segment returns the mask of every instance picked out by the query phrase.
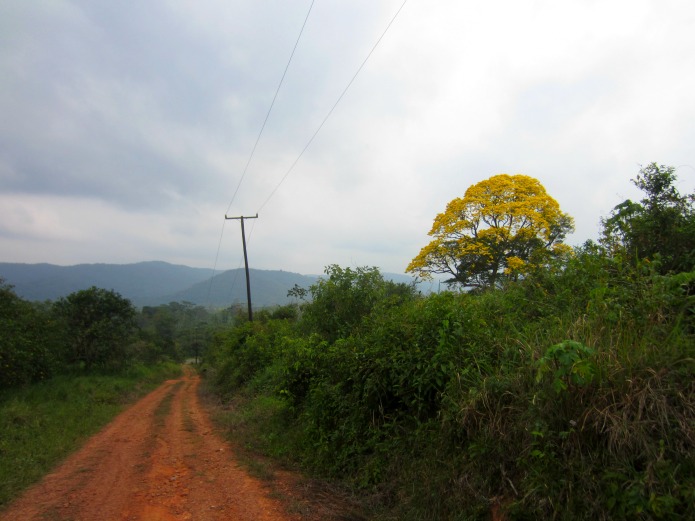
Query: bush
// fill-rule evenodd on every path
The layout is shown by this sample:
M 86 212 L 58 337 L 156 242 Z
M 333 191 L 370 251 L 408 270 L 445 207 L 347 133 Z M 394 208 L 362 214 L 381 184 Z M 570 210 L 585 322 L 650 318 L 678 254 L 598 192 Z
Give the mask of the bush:
M 129 364 L 132 358 L 128 350 L 135 328 L 135 311 L 130 301 L 113 291 L 92 287 L 86 290 L 77 291 L 58 301 L 54 306 L 56 316 L 65 323 L 66 337 L 70 341 L 69 362 L 89 370 L 96 368 L 117 369 Z
M 329 342 L 348 336 L 357 330 L 362 321 L 366 317 L 377 307 L 387 307 L 413 298 L 416 292 L 414 286 L 386 281 L 376 268 L 359 267 L 354 270 L 350 268 L 342 268 L 336 265 L 326 267 L 325 273 L 329 278 L 322 278 L 315 284 L 310 287 L 311 301 L 303 307 L 302 324 L 307 332 L 319 334 Z
M 60 371 L 64 365 L 64 361 L 59 330 L 47 311 L 43 308 L 20 299 L 13 291 L 11 287 L 4 284 L 0 278 L 0 352 L 0 389 L 18 386 L 46 379 Z

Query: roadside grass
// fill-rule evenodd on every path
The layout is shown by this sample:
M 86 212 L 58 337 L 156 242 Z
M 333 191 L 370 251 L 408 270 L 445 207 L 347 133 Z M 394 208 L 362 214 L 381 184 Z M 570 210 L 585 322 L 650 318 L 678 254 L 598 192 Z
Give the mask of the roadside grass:
M 249 392 L 239 392 L 223 404 L 216 393 L 210 379 L 204 379 L 199 388 L 201 403 L 208 412 L 214 424 L 231 444 L 238 462 L 254 477 L 265 483 L 272 495 L 285 503 L 289 513 L 300 514 L 305 520 L 338 521 L 364 521 L 374 508 L 369 497 L 358 496 L 340 481 L 308 477 L 298 458 L 300 432 L 288 423 L 286 404 L 275 397 Z
M 0 393 L 0 508 L 7 504 L 23 490 L 37 481 L 62 459 L 72 452 L 131 403 L 154 388 L 165 379 L 178 376 L 182 370 L 177 364 L 163 364 L 155 366 L 136 366 L 119 375 L 105 375 L 61 376 L 24 388 L 8 390 Z

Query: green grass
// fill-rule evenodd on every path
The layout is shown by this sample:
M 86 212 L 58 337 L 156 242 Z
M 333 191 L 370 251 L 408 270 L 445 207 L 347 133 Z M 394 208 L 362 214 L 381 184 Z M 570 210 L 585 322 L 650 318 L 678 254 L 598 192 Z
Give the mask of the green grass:
M 62 376 L 25 388 L 6 391 L 0 394 L 0 507 L 4 506 L 30 485 L 37 481 L 60 461 L 106 424 L 129 404 L 149 391 L 165 379 L 180 374 L 180 368 L 173 364 L 150 367 L 136 367 L 119 376 Z
M 213 417 L 216 424 L 222 428 L 228 439 L 241 449 L 248 454 L 261 454 L 274 458 L 279 462 L 288 464 L 296 459 L 291 456 L 297 448 L 295 440 L 297 433 L 292 430 L 286 420 L 286 404 L 275 396 L 261 395 L 256 396 L 246 395 L 236 395 L 233 406 L 217 410 Z

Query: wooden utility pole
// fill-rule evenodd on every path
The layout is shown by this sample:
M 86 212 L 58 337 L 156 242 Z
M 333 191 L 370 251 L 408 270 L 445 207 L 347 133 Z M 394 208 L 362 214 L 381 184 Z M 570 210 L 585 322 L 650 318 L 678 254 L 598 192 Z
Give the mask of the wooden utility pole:
M 254 216 L 249 216 L 229 217 L 225 214 L 225 219 L 230 220 L 240 220 L 241 224 L 242 238 L 245 266 L 247 293 L 248 312 L 249 320 L 251 323 L 253 320 L 253 316 L 251 298 L 250 281 L 249 270 L 245 237 L 244 222 L 245 219 L 254 219 L 258 218 L 258 213 Z

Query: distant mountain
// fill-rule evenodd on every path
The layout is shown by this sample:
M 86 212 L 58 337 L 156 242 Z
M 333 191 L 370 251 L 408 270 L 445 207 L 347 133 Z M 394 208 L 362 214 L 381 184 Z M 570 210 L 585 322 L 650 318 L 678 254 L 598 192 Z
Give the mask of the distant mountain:
M 204 305 L 208 304 L 217 307 L 229 306 L 236 303 L 246 305 L 247 299 L 245 269 L 235 269 L 223 272 L 210 279 L 195 284 L 183 290 L 165 296 L 164 301 L 169 302 L 182 302 L 186 301 Z M 289 300 L 287 293 L 296 284 L 303 288 L 307 288 L 316 282 L 317 277 L 282 271 L 249 269 L 252 306 L 257 307 L 263 307 L 288 304 Z
M 136 305 L 157 295 L 163 295 L 182 290 L 194 284 L 210 278 L 212 270 L 169 264 L 164 262 L 155 261 L 124 265 L 112 264 L 85 264 L 70 266 L 59 266 L 48 264 L 24 264 L 0 263 L 0 277 L 13 286 L 16 293 L 23 298 L 36 301 L 53 300 L 66 296 L 73 292 L 93 286 L 116 291 L 130 300 Z
M 243 269 L 225 271 L 214 275 L 211 269 L 194 268 L 157 261 L 130 264 L 85 264 L 70 266 L 60 266 L 48 264 L 30 264 L 0 263 L 0 277 L 13 286 L 17 295 L 28 300 L 37 301 L 56 300 L 77 291 L 94 286 L 115 291 L 127 298 L 136 306 L 153 306 L 175 302 L 190 302 L 197 305 L 220 307 L 227 307 L 237 303 L 245 306 L 247 298 L 245 273 Z M 296 285 L 307 289 L 320 277 L 277 270 L 262 270 L 250 269 L 252 303 L 255 308 L 287 304 L 290 300 L 286 293 Z M 392 274 L 383 274 L 385 278 L 399 282 L 411 282 L 412 278 L 406 275 Z M 429 289 L 420 287 L 424 292 Z

